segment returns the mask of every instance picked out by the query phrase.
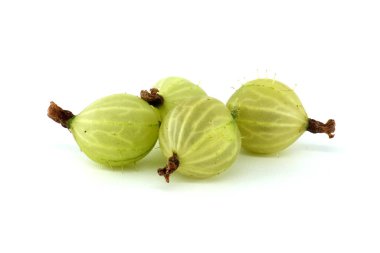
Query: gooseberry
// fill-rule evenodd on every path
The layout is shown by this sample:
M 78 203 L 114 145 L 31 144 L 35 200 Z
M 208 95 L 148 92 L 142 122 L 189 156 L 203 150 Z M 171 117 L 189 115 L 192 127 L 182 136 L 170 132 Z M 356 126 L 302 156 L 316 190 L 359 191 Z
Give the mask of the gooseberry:
M 141 98 L 149 103 L 159 109 L 162 120 L 168 112 L 179 104 L 188 99 L 199 97 L 205 97 L 208 95 L 201 88 L 188 80 L 180 77 L 167 77 L 158 81 L 150 91 L 142 90 L 140 94 Z
M 245 149 L 254 153 L 270 154 L 278 152 L 286 148 L 296 141 L 305 131 L 316 133 L 324 133 L 328 134 L 329 138 L 333 138 L 335 129 L 335 121 L 331 119 L 325 124 L 321 122 L 308 118 L 303 106 L 295 92 L 284 84 L 278 81 L 270 79 L 258 79 L 246 83 L 239 88 L 231 97 L 227 103 L 227 106 L 235 119 L 242 135 L 242 145 Z
M 159 116 L 153 107 L 138 97 L 126 94 L 116 94 L 99 99 L 87 107 L 79 114 L 75 116 L 69 111 L 63 110 L 52 101 L 48 110 L 48 116 L 52 119 L 70 130 L 81 150 L 91 159 L 96 162 L 111 168 L 124 167 L 129 165 L 141 159 L 148 154 L 155 144 L 158 137 L 159 123 Z
M 159 133 L 159 143 L 161 151 L 168 160 L 167 164 L 164 168 L 158 169 L 158 174 L 165 177 L 168 183 L 170 175 L 175 171 L 187 176 L 200 178 L 204 178 L 216 175 L 224 171 L 232 165 L 236 158 L 240 150 L 241 145 L 240 134 L 237 126 L 229 111 L 224 104 L 216 99 L 208 97 L 202 97 L 188 100 L 170 110 L 163 120 Z

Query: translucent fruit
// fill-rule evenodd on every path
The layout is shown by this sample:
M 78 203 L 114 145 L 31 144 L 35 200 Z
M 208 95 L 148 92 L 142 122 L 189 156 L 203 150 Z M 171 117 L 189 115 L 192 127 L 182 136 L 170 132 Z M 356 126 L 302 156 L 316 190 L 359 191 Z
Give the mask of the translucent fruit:
M 201 88 L 188 80 L 180 77 L 167 77 L 159 80 L 149 92 L 145 90 L 141 91 L 141 98 L 159 109 L 162 120 L 168 112 L 173 108 L 182 103 L 186 100 L 198 97 L 205 97 L 208 95 Z
M 235 160 L 240 150 L 241 143 L 240 136 L 237 126 L 230 113 L 223 103 L 213 98 L 207 97 L 188 100 L 172 109 L 163 120 L 159 134 L 159 142 L 161 151 L 168 160 L 166 167 L 158 170 L 159 175 L 164 176 L 169 183 L 169 176 L 175 171 L 187 176 L 202 178 L 213 176 L 218 174 L 230 167 Z
M 112 168 L 117 167 L 125 167 L 137 161 L 147 155 L 157 141 L 159 128 L 159 116 L 153 107 L 138 97 L 126 94 L 116 94 L 99 99 L 86 108 L 79 114 L 75 116 L 69 111 L 61 109 L 52 101 L 48 111 L 48 116 L 70 130 L 79 146 L 82 151 L 91 159 L 96 162 Z
M 330 138 L 334 138 L 335 125 L 335 121 L 330 119 L 324 124 L 315 120 L 309 119 L 300 100 L 293 90 L 280 82 L 270 79 L 259 79 L 249 82 L 240 87 L 231 97 L 227 103 L 227 106 L 237 123 L 242 136 L 242 146 L 247 150 L 256 153 L 268 154 L 278 152 L 286 148 L 296 141 L 306 130 L 313 133 L 324 133 L 328 134 Z

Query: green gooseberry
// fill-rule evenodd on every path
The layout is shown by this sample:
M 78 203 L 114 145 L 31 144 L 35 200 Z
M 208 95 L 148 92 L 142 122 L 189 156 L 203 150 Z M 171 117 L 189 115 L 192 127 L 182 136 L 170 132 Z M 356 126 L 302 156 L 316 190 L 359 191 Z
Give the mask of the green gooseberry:
M 69 111 L 63 110 L 52 101 L 48 110 L 48 116 L 55 121 L 59 123 L 64 127 L 69 129 L 80 148 L 89 158 L 98 163 L 113 168 L 124 167 L 132 164 L 146 156 L 154 146 L 158 138 L 159 124 L 159 116 L 153 107 L 138 97 L 126 94 L 116 94 L 99 99 L 87 107 L 79 114 L 75 116 Z
M 142 90 L 140 94 L 141 98 L 157 108 L 159 110 L 162 120 L 168 112 L 173 108 L 182 103 L 186 100 L 198 97 L 206 97 L 207 95 L 205 91 L 197 85 L 186 79 L 179 77 L 167 77 L 158 81 L 150 91 Z
M 285 149 L 293 143 L 306 131 L 314 133 L 326 133 L 330 138 L 334 138 L 335 125 L 335 121 L 331 119 L 325 124 L 308 117 L 300 100 L 294 91 L 284 84 L 278 81 L 270 79 L 258 79 L 248 82 L 243 85 L 232 95 L 227 103 L 227 106 L 236 121 L 242 136 L 242 146 L 247 150 L 254 153 L 268 154 L 278 152 Z
M 201 178 L 211 177 L 224 171 L 231 166 L 236 159 L 241 147 L 241 140 L 239 131 L 237 126 L 229 111 L 224 104 L 216 99 L 208 97 L 202 97 L 188 100 L 172 109 L 163 120 L 159 133 L 159 142 L 161 151 L 168 160 L 167 164 L 164 168 L 158 169 L 158 174 L 165 177 L 166 181 L 169 182 L 169 176 L 175 171 L 186 176 Z

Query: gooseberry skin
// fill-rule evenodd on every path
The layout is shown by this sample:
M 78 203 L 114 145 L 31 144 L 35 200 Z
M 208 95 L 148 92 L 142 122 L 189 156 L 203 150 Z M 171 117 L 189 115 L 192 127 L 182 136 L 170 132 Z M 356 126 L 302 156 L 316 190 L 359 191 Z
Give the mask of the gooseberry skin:
M 158 138 L 159 124 L 159 116 L 149 104 L 135 96 L 124 94 L 116 94 L 99 99 L 83 110 L 79 115 L 73 117 L 68 123 L 68 127 L 82 151 L 91 159 L 96 162 L 112 168 L 125 167 L 139 160 L 148 154 L 155 144 Z
M 154 86 L 154 88 L 158 89 L 158 94 L 163 97 L 164 101 L 158 108 L 160 112 L 162 120 L 168 112 L 175 107 L 180 104 L 185 100 L 200 97 L 206 97 L 207 95 L 205 91 L 197 85 L 186 79 L 181 77 L 167 77 L 158 81 Z
M 306 130 L 308 126 L 308 117 L 300 100 L 293 90 L 284 84 L 280 82 L 270 79 L 258 79 L 249 82 L 240 87 L 231 97 L 227 103 L 227 107 L 231 112 L 236 121 L 242 136 L 242 146 L 247 150 L 254 153 L 269 154 L 278 152 L 288 147 L 298 139 Z
M 169 160 L 174 154 L 178 157 L 179 165 L 176 171 L 184 175 L 199 178 L 204 178 L 216 175 L 224 171 L 231 166 L 236 159 L 241 146 L 240 134 L 236 124 L 228 110 L 223 103 L 213 98 L 208 97 L 204 97 L 186 101 L 171 110 L 164 119 L 160 128 L 159 139 L 160 148 L 165 157 Z

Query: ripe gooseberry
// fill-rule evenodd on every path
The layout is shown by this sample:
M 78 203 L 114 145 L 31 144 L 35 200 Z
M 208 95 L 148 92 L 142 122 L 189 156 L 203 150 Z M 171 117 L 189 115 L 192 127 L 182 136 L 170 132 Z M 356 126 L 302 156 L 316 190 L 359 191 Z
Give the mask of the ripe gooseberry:
M 308 117 L 300 100 L 293 90 L 282 83 L 271 79 L 258 79 L 246 83 L 239 88 L 231 97 L 227 103 L 227 106 L 235 119 L 242 135 L 242 146 L 247 150 L 254 153 L 270 154 L 278 152 L 286 148 L 296 141 L 306 130 L 313 133 L 324 133 L 328 134 L 329 138 L 333 138 L 335 129 L 335 120 L 329 119 L 326 124 L 309 118 Z
M 79 114 L 75 116 L 70 111 L 64 110 L 51 101 L 48 111 L 48 116 L 71 132 L 80 148 L 89 158 L 96 162 L 112 168 L 117 167 L 125 167 L 139 160 L 148 154 L 155 144 L 158 137 L 159 123 L 159 117 L 154 108 L 138 97 L 126 94 L 116 94 L 99 99 L 87 107 Z
M 168 112 L 179 104 L 188 99 L 199 97 L 205 97 L 208 95 L 201 88 L 188 80 L 180 77 L 167 77 L 158 81 L 150 91 L 142 90 L 140 94 L 141 98 L 157 108 L 160 112 L 161 118 L 162 120 Z
M 163 120 L 159 133 L 159 142 L 161 151 L 168 160 L 167 164 L 164 168 L 158 169 L 158 174 L 165 177 L 166 181 L 169 182 L 169 177 L 175 170 L 184 175 L 200 178 L 204 178 L 216 175 L 230 167 L 235 160 L 240 150 L 241 145 L 240 134 L 237 126 L 229 111 L 224 104 L 216 99 L 208 97 L 203 97 L 194 99 L 188 100 L 172 109 Z

